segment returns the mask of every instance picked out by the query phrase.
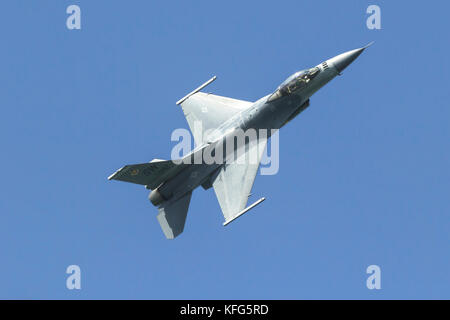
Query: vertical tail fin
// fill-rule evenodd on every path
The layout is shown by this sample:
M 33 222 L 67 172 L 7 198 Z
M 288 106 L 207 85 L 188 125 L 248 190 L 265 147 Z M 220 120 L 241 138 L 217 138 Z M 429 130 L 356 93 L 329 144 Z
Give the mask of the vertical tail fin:
M 157 218 L 164 233 L 167 239 L 173 239 L 183 232 L 187 214 L 192 193 L 192 191 L 180 198 L 173 202 L 171 201 L 164 204 L 158 209 L 159 211 Z

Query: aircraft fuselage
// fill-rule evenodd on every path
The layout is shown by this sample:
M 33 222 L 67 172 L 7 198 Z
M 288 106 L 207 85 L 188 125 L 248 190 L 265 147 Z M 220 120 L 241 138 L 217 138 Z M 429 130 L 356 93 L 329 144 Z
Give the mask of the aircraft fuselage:
M 342 62 L 342 60 L 356 59 L 355 55 L 360 55 L 362 49 L 357 49 L 345 53 L 325 61 L 318 65 L 308 70 L 299 71 L 291 76 L 284 82 L 283 82 L 275 93 L 264 96 L 255 102 L 248 108 L 237 114 L 225 122 L 213 132 L 212 132 L 208 138 L 212 143 L 219 141 L 226 140 L 227 136 L 232 136 L 236 134 L 236 130 L 241 130 L 245 131 L 250 129 L 261 130 L 266 130 L 268 139 L 274 130 L 278 130 L 304 110 L 309 104 L 309 98 L 317 91 L 339 74 L 343 70 L 339 67 L 342 63 L 348 65 L 346 61 Z M 158 188 L 158 192 L 166 199 L 174 198 L 174 201 L 205 183 L 205 189 L 209 186 L 206 180 L 213 172 L 217 170 L 227 162 L 226 157 L 230 155 L 224 152 L 222 163 L 210 164 L 201 163 L 194 165 L 188 166 L 174 178 L 168 181 Z M 196 148 L 191 154 L 192 155 L 197 151 L 202 149 L 208 144 L 205 144 Z M 308 79 L 307 71 L 315 72 L 314 76 Z M 276 96 L 279 91 L 284 89 L 289 90 Z M 289 88 L 289 81 L 293 82 L 292 86 Z M 297 87 L 295 83 L 297 79 L 299 83 Z M 288 88 L 283 88 L 284 84 Z

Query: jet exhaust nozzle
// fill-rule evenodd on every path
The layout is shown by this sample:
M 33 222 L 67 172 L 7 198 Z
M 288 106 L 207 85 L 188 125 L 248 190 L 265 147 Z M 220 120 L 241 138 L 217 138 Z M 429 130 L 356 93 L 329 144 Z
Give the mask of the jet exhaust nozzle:
M 151 203 L 155 206 L 157 206 L 159 205 L 166 200 L 159 192 L 158 189 L 156 189 L 152 191 L 151 192 L 149 195 L 149 199 Z

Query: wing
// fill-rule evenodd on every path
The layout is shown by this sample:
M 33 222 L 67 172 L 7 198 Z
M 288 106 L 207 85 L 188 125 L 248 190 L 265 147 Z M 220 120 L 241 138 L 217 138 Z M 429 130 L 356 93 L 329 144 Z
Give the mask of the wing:
M 229 164 L 225 164 L 220 170 L 212 183 L 226 222 L 233 220 L 241 211 L 245 209 L 261 159 L 263 153 L 267 143 L 267 139 L 260 139 L 257 143 L 250 145 L 248 150 L 233 162 Z M 249 153 L 256 153 L 256 157 L 252 157 Z M 257 159 L 257 161 L 250 161 L 247 159 Z M 241 157 L 247 157 L 243 162 Z
M 236 114 L 249 107 L 254 103 L 246 101 L 200 92 L 198 92 L 191 95 L 180 104 L 182 108 L 197 146 L 206 142 L 206 133 L 211 131 L 217 128 L 227 120 Z

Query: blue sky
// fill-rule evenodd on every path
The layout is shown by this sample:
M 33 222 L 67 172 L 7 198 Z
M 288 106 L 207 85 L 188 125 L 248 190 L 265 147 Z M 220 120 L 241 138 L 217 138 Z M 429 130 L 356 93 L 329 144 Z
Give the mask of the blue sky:
M 450 261 L 449 84 L 448 3 L 440 1 L 423 4 L 401 1 L 197 1 L 40 1 L 8 1 L 2 4 L 0 26 L 2 41 L 0 83 L 0 132 L 2 179 L 0 186 L 0 298 L 115 299 L 343 299 L 450 298 Z M 337 54 L 366 44 L 373 40 L 377 42 L 337 78 L 311 98 L 311 107 L 280 131 L 280 172 L 274 176 L 257 176 L 253 191 L 254 197 L 266 196 L 268 200 L 226 228 L 213 191 L 198 189 L 193 195 L 185 230 L 174 242 L 165 239 L 156 220 L 156 209 L 149 203 L 146 190 L 141 186 L 106 180 L 107 176 L 125 164 L 146 162 L 154 158 L 169 158 L 174 142 L 169 141 L 172 130 L 188 126 L 176 101 L 215 74 L 219 79 L 207 89 L 213 93 L 253 101 L 275 89 L 284 79 L 297 70 L 311 67 Z M 82 267 L 82 290 L 66 290 L 66 268 L 73 263 Z M 366 267 L 374 263 L 382 268 L 381 290 L 366 289 Z M 66 29 L 66 7 L 72 4 L 81 6 L 82 30 Z M 382 30 L 366 29 L 366 8 L 371 4 L 380 5 Z

